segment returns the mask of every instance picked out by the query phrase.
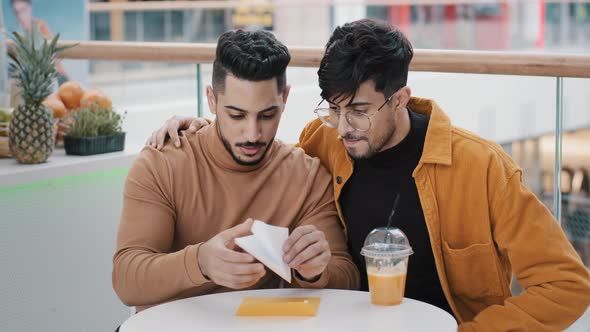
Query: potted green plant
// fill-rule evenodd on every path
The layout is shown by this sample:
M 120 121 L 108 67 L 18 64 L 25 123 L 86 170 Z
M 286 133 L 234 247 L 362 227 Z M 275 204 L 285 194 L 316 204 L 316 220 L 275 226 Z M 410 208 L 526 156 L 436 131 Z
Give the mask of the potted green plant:
M 108 108 L 102 107 L 97 104 L 91 106 L 78 109 L 70 113 L 65 122 L 66 126 L 64 138 L 64 147 L 67 155 L 91 155 L 119 151 L 124 150 L 125 134 L 122 130 L 122 124 L 124 117 Z

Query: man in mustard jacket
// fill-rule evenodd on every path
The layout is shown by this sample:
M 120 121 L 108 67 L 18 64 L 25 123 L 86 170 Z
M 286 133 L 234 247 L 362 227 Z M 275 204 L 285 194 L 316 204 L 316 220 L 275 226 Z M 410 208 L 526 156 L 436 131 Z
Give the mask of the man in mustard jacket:
M 336 28 L 327 44 L 318 72 L 322 101 L 315 111 L 319 118 L 308 124 L 301 134 L 299 144 L 309 155 L 318 157 L 331 172 L 338 211 L 347 233 L 350 252 L 362 272 L 365 268 L 360 252 L 365 237 L 375 227 L 385 226 L 396 195 L 400 194 L 399 211 L 393 223 L 407 234 L 415 253 L 410 259 L 405 296 L 432 304 L 450 312 L 459 322 L 459 331 L 559 331 L 565 329 L 585 311 L 590 303 L 590 275 L 548 209 L 522 184 L 522 170 L 498 145 L 451 125 L 449 118 L 434 101 L 412 97 L 410 88 L 406 86 L 409 65 L 413 55 L 412 45 L 399 30 L 387 24 L 370 20 L 360 20 Z M 163 128 L 155 132 L 148 144 L 161 145 L 168 131 L 176 142 L 178 129 L 196 130 L 203 123 L 200 119 L 176 117 L 168 121 Z M 510 283 L 513 272 L 525 291 L 519 295 L 511 295 Z M 360 289 L 368 290 L 366 275 Z

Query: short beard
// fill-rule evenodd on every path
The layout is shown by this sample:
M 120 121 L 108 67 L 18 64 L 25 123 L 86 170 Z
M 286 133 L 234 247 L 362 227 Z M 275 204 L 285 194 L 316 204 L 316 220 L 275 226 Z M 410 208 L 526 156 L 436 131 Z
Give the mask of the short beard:
M 389 131 L 382 136 L 375 139 L 377 140 L 374 145 L 370 143 L 366 137 L 366 140 L 369 148 L 367 152 L 361 155 L 352 155 L 347 149 L 347 152 L 352 159 L 356 161 L 362 160 L 369 159 L 380 153 L 383 147 L 384 147 L 394 134 L 397 128 L 395 118 L 393 118 L 389 127 Z M 353 139 L 356 138 L 352 135 L 348 135 L 343 137 L 343 139 Z
M 266 147 L 259 159 L 247 162 L 240 159 L 235 155 L 229 142 L 223 135 L 221 131 L 221 127 L 218 120 L 217 123 L 218 133 L 226 150 L 230 155 L 234 161 L 240 165 L 245 166 L 253 166 L 259 164 L 265 157 L 272 144 L 274 141 L 274 136 L 267 145 L 266 143 L 259 144 L 254 143 L 253 145 L 263 146 L 261 145 L 264 144 Z M 244 146 L 248 145 L 253 146 L 251 144 L 245 143 L 238 143 Z

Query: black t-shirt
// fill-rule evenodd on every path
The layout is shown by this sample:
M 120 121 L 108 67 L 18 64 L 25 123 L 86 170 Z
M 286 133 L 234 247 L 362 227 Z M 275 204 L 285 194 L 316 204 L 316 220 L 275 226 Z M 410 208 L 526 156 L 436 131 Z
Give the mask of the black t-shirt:
M 400 197 L 393 226 L 402 230 L 408 238 L 414 252 L 409 259 L 405 296 L 431 304 L 453 314 L 443 292 L 436 269 L 428 231 L 412 172 L 417 166 L 422 154 L 429 119 L 424 115 L 410 111 L 409 112 L 411 127 L 409 133 L 399 144 L 368 159 L 355 161 L 353 174 L 344 187 L 339 200 L 348 232 L 349 250 L 361 273 L 361 290 L 368 291 L 368 286 L 364 258 L 360 253 L 366 237 L 374 228 L 386 226 L 396 196 L 399 192 Z

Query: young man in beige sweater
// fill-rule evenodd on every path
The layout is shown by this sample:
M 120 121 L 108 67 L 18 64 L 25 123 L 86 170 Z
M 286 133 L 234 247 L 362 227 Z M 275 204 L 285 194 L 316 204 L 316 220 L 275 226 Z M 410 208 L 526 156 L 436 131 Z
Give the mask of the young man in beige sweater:
M 289 92 L 285 71 L 290 59 L 288 49 L 269 33 L 261 31 L 254 32 L 232 31 L 224 34 L 219 38 L 213 70 L 212 86 L 206 89 L 210 109 L 216 116 L 215 122 L 206 129 L 182 138 L 182 148 L 164 146 L 161 150 L 145 147 L 129 171 L 124 190 L 124 201 L 113 264 L 113 287 L 125 305 L 137 306 L 138 311 L 165 302 L 193 296 L 239 289 L 278 287 L 281 279 L 248 254 L 236 248 L 233 239 L 249 234 L 253 218 L 290 229 L 290 235 L 283 248 L 283 259 L 292 269 L 292 286 L 298 287 L 355 289 L 359 287 L 359 272 L 347 251 L 345 236 L 336 211 L 330 175 L 317 159 L 308 156 L 301 150 L 274 139 Z

